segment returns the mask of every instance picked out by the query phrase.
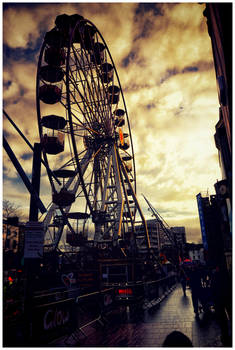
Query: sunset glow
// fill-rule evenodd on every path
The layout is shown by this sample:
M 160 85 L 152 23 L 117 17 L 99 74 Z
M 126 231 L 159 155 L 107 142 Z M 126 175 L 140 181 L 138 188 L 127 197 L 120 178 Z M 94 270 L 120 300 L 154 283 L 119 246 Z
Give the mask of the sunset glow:
M 201 238 L 196 198 L 197 194 L 208 190 L 210 194 L 214 194 L 214 183 L 221 178 L 217 152 L 214 141 L 215 125 L 219 118 L 219 105 L 210 39 L 203 11 L 206 5 L 195 3 L 57 3 L 5 3 L 3 15 L 3 45 L 4 62 L 3 72 L 4 88 L 3 92 L 4 108 L 31 143 L 39 142 L 36 107 L 36 76 L 38 57 L 45 33 L 54 27 L 54 21 L 57 15 L 78 13 L 91 21 L 97 27 L 104 38 L 114 61 L 121 83 L 127 107 L 133 140 L 135 157 L 137 184 L 137 196 L 146 219 L 151 218 L 142 192 L 170 226 L 185 226 L 187 241 L 197 243 Z M 3 150 L 3 198 L 20 205 L 28 221 L 29 204 L 30 197 L 6 153 Z M 31 178 L 32 164 L 32 152 L 4 117 L 3 122 L 4 134 L 27 175 Z M 41 183 L 41 199 L 46 207 L 51 201 L 49 181 L 43 168 Z

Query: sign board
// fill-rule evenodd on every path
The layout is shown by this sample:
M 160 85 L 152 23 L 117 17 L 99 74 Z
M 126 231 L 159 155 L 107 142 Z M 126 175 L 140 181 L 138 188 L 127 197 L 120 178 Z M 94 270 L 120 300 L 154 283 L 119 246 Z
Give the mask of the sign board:
M 70 334 L 75 330 L 77 325 L 76 318 L 76 314 L 77 310 L 75 306 L 74 299 L 67 299 L 44 305 L 38 306 L 33 310 L 32 315 L 33 316 L 32 329 L 33 342 L 40 346 L 41 346 L 59 338 L 64 335 Z
M 24 254 L 24 258 L 41 258 L 43 255 L 43 250 L 44 234 L 43 223 L 35 222 L 28 222 L 25 226 L 25 239 Z
M 200 193 L 196 196 L 197 200 L 198 208 L 200 222 L 202 237 L 203 245 L 205 250 L 208 250 L 208 246 L 207 239 L 205 223 L 203 208 L 202 203 L 202 198 Z

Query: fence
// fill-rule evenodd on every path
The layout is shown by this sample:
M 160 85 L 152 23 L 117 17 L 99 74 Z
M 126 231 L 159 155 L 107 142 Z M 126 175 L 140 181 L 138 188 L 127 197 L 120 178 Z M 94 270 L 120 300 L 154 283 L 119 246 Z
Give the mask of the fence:
M 94 325 L 98 323 L 103 326 L 107 321 L 107 315 L 117 308 L 116 295 L 116 288 L 112 287 L 81 295 L 78 295 L 79 291 L 77 288 L 66 290 L 58 288 L 53 291 L 45 291 L 34 296 L 32 305 L 30 337 L 25 334 L 26 330 L 25 327 L 28 320 L 24 317 L 20 317 L 20 323 L 4 322 L 4 330 L 7 330 L 4 334 L 4 346 L 16 345 L 25 346 L 29 345 L 40 346 L 51 344 L 63 336 L 65 340 L 65 345 L 74 345 L 79 343 L 79 336 L 87 336 L 86 330 L 88 326 Z M 173 289 L 177 281 L 175 274 L 158 280 L 142 282 L 144 293 L 143 297 L 141 301 L 143 309 L 149 308 L 161 302 Z
M 170 276 L 153 281 L 149 281 L 144 283 L 145 293 L 145 298 L 143 306 L 144 309 L 154 306 L 160 303 L 174 288 L 177 282 L 177 278 L 176 274 L 175 274 L 170 275 Z
M 80 296 L 76 299 L 77 305 L 77 328 L 65 341 L 65 345 L 69 345 L 71 346 L 79 344 L 80 336 L 88 337 L 90 333 L 86 333 L 86 328 L 92 325 L 95 326 L 96 323 L 103 325 L 108 322 L 108 313 L 114 311 L 121 303 L 116 304 L 116 287 L 108 288 L 101 291 Z M 138 299 L 138 307 L 142 302 L 142 310 L 150 308 L 160 303 L 174 288 L 177 282 L 177 278 L 175 274 L 171 274 L 173 275 L 154 281 L 142 282 L 144 293 L 142 300 Z M 128 304 L 124 303 L 126 307 Z

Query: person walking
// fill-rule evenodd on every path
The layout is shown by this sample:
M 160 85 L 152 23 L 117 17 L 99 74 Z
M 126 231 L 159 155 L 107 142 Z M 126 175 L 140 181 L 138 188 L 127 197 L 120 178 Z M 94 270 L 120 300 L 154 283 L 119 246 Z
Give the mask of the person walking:
M 182 288 L 184 296 L 186 296 L 186 290 L 187 280 L 188 278 L 184 269 L 182 268 L 184 267 L 180 267 L 179 274 L 179 278 Z
M 192 265 L 189 275 L 189 283 L 191 291 L 192 302 L 194 311 L 196 317 L 199 317 L 199 313 L 198 304 L 200 298 L 201 292 L 201 287 L 202 289 L 201 282 L 202 274 L 201 270 L 196 264 Z

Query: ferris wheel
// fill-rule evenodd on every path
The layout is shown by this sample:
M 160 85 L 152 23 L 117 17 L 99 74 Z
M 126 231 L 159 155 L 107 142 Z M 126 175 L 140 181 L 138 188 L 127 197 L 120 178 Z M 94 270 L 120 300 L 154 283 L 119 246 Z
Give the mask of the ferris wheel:
M 50 31 L 46 33 L 39 57 L 37 74 L 36 99 L 39 131 L 44 160 L 46 167 L 52 193 L 52 200 L 46 215 L 43 219 L 45 234 L 45 247 L 52 249 L 56 248 L 64 238 L 70 246 L 79 247 L 85 244 L 92 244 L 100 247 L 109 245 L 116 246 L 135 245 L 134 228 L 136 213 L 140 210 L 136 196 L 136 178 L 134 154 L 130 125 L 122 89 L 114 63 L 106 43 L 98 29 L 88 20 L 77 14 L 69 16 L 64 14 L 57 17 L 55 21 L 55 27 Z

